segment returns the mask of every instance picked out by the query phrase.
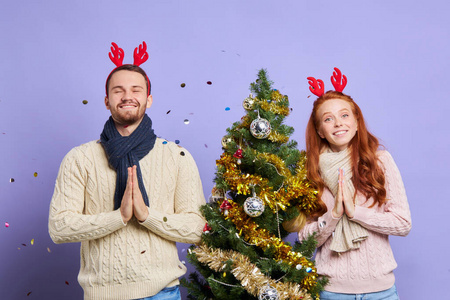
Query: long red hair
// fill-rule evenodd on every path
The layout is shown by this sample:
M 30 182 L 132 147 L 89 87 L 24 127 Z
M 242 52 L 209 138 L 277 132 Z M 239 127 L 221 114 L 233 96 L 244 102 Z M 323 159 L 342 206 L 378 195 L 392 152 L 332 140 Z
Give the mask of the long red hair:
M 349 149 L 351 154 L 352 170 L 353 175 L 352 180 L 356 191 L 363 193 L 367 198 L 373 197 L 374 201 L 371 208 L 377 203 L 381 206 L 386 200 L 385 177 L 383 171 L 379 165 L 376 153 L 380 146 L 378 139 L 368 131 L 361 110 L 351 97 L 340 92 L 334 91 L 328 91 L 321 96 L 314 102 L 312 112 L 306 128 L 306 149 L 307 157 L 306 166 L 308 179 L 318 188 L 319 209 L 313 214 L 313 218 L 324 214 L 327 210 L 325 203 L 320 199 L 325 186 L 324 182 L 320 175 L 319 168 L 319 158 L 320 154 L 325 148 L 330 147 L 328 141 L 320 137 L 317 132 L 320 124 L 320 120 L 317 115 L 318 108 L 326 101 L 333 99 L 341 99 L 347 101 L 351 105 L 353 113 L 357 121 L 357 132 L 349 144 Z

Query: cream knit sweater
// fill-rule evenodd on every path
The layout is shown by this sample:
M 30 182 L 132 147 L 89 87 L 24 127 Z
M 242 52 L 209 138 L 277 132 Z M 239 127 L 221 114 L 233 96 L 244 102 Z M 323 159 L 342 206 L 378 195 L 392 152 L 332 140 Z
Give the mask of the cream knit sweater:
M 351 220 L 368 229 L 368 238 L 361 245 L 359 249 L 352 250 L 339 254 L 330 250 L 330 245 L 332 241 L 332 236 L 339 219 L 333 218 L 332 213 L 335 199 L 329 190 L 325 189 L 322 196 L 322 200 L 327 205 L 328 211 L 316 221 L 308 223 L 299 233 L 299 240 L 303 240 L 313 232 L 317 232 L 318 249 L 316 256 L 316 265 L 319 274 L 329 277 L 330 281 L 325 290 L 332 292 L 357 294 L 381 291 L 388 289 L 394 285 L 395 279 L 393 271 L 397 266 L 389 242 L 389 235 L 407 236 L 411 228 L 411 217 L 403 182 L 399 171 L 391 155 L 386 151 L 378 151 L 379 160 L 384 170 L 385 178 L 385 185 L 388 201 L 380 207 L 376 203 L 375 207 L 368 208 L 373 202 L 373 198 L 367 199 L 359 192 L 356 197 L 355 215 Z
M 197 167 L 191 155 L 184 149 L 171 142 L 163 144 L 164 140 L 158 138 L 153 149 L 140 162 L 144 184 L 149 198 L 149 216 L 143 223 L 139 223 L 134 217 L 125 225 L 122 220 L 120 210 L 113 210 L 116 179 L 116 171 L 109 167 L 103 147 L 96 140 L 72 149 L 63 160 L 58 175 L 50 207 L 49 220 L 49 233 L 54 243 L 81 242 L 81 263 L 78 281 L 83 288 L 85 299 L 133 299 L 147 297 L 158 293 L 161 289 L 178 284 L 178 278 L 186 273 L 186 267 L 179 261 L 176 242 L 195 243 L 200 240 L 205 221 L 198 208 L 205 203 L 202 187 Z

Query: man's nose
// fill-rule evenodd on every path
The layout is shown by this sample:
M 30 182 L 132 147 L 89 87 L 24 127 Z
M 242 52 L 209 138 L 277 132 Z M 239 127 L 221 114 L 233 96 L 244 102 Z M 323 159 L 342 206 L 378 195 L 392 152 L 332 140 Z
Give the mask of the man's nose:
M 132 92 L 130 91 L 124 91 L 122 99 L 122 101 L 126 101 L 132 99 Z

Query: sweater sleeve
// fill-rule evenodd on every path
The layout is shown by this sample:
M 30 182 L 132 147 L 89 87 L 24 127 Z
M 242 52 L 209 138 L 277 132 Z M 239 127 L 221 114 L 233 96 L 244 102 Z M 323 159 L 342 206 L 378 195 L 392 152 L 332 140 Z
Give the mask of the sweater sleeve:
M 196 243 L 200 241 L 205 221 L 199 209 L 201 205 L 205 205 L 205 200 L 201 181 L 196 163 L 190 153 L 186 150 L 181 148 L 184 154 L 182 157 L 177 151 L 179 165 L 175 190 L 174 201 L 174 214 L 170 214 L 149 208 L 149 215 L 145 221 L 140 223 L 153 232 L 171 241 L 186 243 Z
M 87 176 L 86 171 L 83 167 L 84 155 L 79 149 L 74 148 L 66 155 L 61 164 L 56 181 L 54 192 L 50 206 L 48 227 L 50 236 L 56 244 L 62 243 L 77 242 L 96 239 L 103 237 L 125 226 L 121 216 L 120 210 L 106 212 L 94 215 L 88 215 L 84 214 L 85 191 L 87 183 Z
M 359 206 L 355 206 L 355 214 L 352 220 L 360 224 L 369 230 L 388 235 L 393 235 L 406 236 L 409 232 L 411 228 L 411 216 L 404 186 L 400 173 L 391 155 L 386 151 L 380 151 L 379 159 L 384 169 L 386 194 L 387 201 L 382 210 L 376 209 L 377 204 L 371 208 Z M 367 199 L 362 195 L 358 194 L 357 203 L 363 203 Z
M 305 240 L 309 236 L 316 232 L 316 239 L 318 243 L 317 247 L 320 247 L 333 233 L 340 218 L 334 218 L 332 215 L 332 210 L 334 207 L 334 198 L 331 193 L 326 189 L 322 195 L 322 200 L 327 206 L 327 212 L 321 216 L 316 220 L 312 221 L 308 221 L 306 225 L 299 231 L 298 235 L 300 241 Z

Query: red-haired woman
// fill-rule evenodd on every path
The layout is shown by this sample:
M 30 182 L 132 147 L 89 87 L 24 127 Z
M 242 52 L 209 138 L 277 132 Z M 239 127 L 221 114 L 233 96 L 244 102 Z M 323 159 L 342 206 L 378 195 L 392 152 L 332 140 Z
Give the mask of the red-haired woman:
M 379 149 L 380 145 L 376 137 L 367 130 L 361 110 L 351 97 L 342 93 L 346 80 L 340 86 L 341 72 L 337 68 L 339 84 L 336 84 L 336 72 L 333 84 L 336 90 L 323 93 L 323 82 L 310 77 L 311 91 L 317 95 L 306 131 L 307 171 L 308 177 L 317 187 L 321 206 L 314 217 L 309 219 L 299 233 L 300 241 L 304 239 L 315 232 L 318 243 L 316 262 L 318 273 L 329 278 L 329 283 L 321 294 L 321 300 L 336 299 L 380 299 L 391 300 L 398 299 L 393 271 L 397 267 L 389 242 L 389 235 L 407 236 L 411 228 L 411 217 L 404 186 L 398 169 L 392 157 L 387 151 Z

